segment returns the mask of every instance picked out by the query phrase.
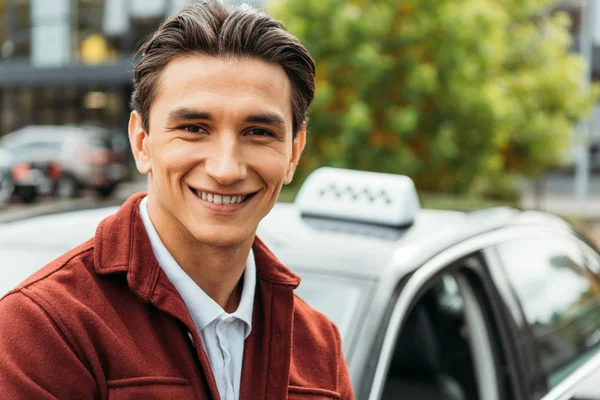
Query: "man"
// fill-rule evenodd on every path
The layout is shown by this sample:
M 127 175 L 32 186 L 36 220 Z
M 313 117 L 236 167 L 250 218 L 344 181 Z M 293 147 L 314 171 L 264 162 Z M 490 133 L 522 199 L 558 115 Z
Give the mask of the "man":
M 101 222 L 94 238 L 49 264 L 0 300 L 0 391 L 2 399 L 140 399 L 349 399 L 354 398 L 336 327 L 292 294 L 300 279 L 278 262 L 255 234 L 259 221 L 272 209 L 282 186 L 291 181 L 306 140 L 306 111 L 314 96 L 314 63 L 302 45 L 275 20 L 247 6 L 229 8 L 215 1 L 190 5 L 165 22 L 143 47 L 143 55 L 135 70 L 129 136 L 138 170 L 148 176 L 148 194 L 133 195 L 116 214 Z

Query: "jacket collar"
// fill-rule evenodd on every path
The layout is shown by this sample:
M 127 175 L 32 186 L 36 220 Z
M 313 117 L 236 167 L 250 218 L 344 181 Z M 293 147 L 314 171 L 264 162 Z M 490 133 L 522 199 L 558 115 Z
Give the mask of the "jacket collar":
M 117 273 L 126 273 L 130 290 L 146 302 L 150 302 L 159 282 L 159 286 L 164 286 L 166 278 L 155 257 L 139 211 L 139 204 L 147 193 L 138 193 L 130 197 L 115 214 L 104 219 L 99 225 L 96 231 L 94 261 L 96 272 L 100 275 L 105 275 Z M 257 278 L 276 284 L 295 287 L 299 285 L 301 279 L 282 264 L 257 236 L 252 246 L 256 261 Z

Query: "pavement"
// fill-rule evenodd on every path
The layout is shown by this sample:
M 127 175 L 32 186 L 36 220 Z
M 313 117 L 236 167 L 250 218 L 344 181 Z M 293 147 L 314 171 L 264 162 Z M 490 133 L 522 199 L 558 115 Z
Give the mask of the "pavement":
M 537 197 L 532 193 L 526 193 L 523 197 L 521 207 L 524 209 L 531 209 L 538 210 L 555 214 L 567 219 L 572 223 L 577 231 L 583 235 L 600 249 L 600 195 L 596 194 L 589 195 L 586 201 L 578 201 L 573 194 L 557 193 L 549 195 Z
M 58 200 L 50 198 L 42 198 L 38 201 L 32 204 L 14 203 L 3 209 L 0 209 L 0 223 L 20 219 L 27 218 L 38 215 L 68 211 L 78 209 L 94 208 L 121 204 L 131 195 L 138 192 L 143 192 L 147 190 L 146 180 L 141 179 L 129 182 L 124 182 L 120 184 L 114 194 L 110 198 L 104 199 L 99 199 L 91 193 L 84 193 L 80 198 L 65 200 Z
M 555 194 L 543 196 L 539 199 L 532 193 L 526 193 L 522 200 L 521 207 L 524 209 L 534 209 L 548 212 L 572 219 L 583 220 L 600 223 L 600 195 L 596 195 L 588 196 L 587 200 L 582 202 L 576 199 L 574 195 L 570 194 Z

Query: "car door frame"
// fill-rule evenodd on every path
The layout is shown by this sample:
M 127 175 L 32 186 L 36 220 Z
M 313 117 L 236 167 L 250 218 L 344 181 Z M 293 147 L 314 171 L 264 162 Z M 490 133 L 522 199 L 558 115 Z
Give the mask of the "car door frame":
M 527 343 L 532 340 L 532 333 L 521 305 L 513 289 L 508 277 L 504 272 L 504 268 L 495 247 L 499 244 L 518 238 L 518 235 L 504 238 L 498 238 L 498 241 L 481 250 L 481 254 L 484 258 L 498 297 L 504 306 L 505 312 L 503 316 L 505 326 L 509 325 L 512 332 L 513 344 L 513 350 L 519 354 L 519 374 L 523 385 L 522 389 L 528 399 L 538 399 L 537 391 L 544 392 L 548 389 L 546 375 L 536 367 L 542 364 L 537 354 Z
M 589 242 L 575 231 L 564 229 L 551 228 L 542 230 L 537 229 L 536 231 L 524 230 L 520 232 L 522 235 L 498 242 L 483 251 L 484 256 L 487 258 L 489 264 L 494 264 L 498 263 L 498 267 L 492 269 L 498 273 L 502 267 L 500 259 L 495 246 L 501 243 L 512 240 L 525 238 L 538 240 L 542 237 L 547 237 L 555 239 L 568 240 L 582 252 L 586 268 L 589 268 L 589 262 L 590 257 L 595 256 L 600 266 L 600 252 Z M 570 400 L 575 393 L 578 384 L 600 369 L 600 352 L 598 352 L 557 385 L 541 396 L 535 396 L 535 392 L 530 395 L 541 400 Z M 521 318 L 526 324 L 524 311 L 519 302 L 518 296 L 511 290 L 507 290 L 504 296 L 507 302 L 518 303 L 517 307 L 521 316 L 514 318 Z M 503 281 L 502 285 L 497 286 L 510 286 L 507 275 L 502 274 L 497 274 L 495 278 L 497 282 Z M 528 341 L 533 340 L 533 333 L 528 328 L 529 336 Z M 597 268 L 590 268 L 595 274 L 600 274 L 600 270 L 593 270 Z M 540 371 L 543 375 L 544 380 L 548 380 L 544 371 Z M 535 351 L 533 357 L 540 359 Z M 536 384 L 530 381 L 529 385 L 531 387 Z M 600 399 L 600 388 L 597 393 Z M 530 377 L 530 379 L 535 379 L 535 377 Z
M 434 256 L 420 267 L 407 279 L 403 279 L 398 283 L 397 298 L 390 300 L 391 311 L 381 324 L 382 336 L 381 343 L 373 347 L 379 354 L 365 399 L 370 400 L 379 400 L 382 393 L 385 380 L 391 361 L 393 349 L 401 330 L 412 307 L 420 295 L 435 278 L 448 271 L 459 262 L 470 256 L 475 256 L 484 249 L 504 240 L 523 228 L 519 226 L 510 226 L 488 232 L 463 241 Z M 510 346 L 512 331 L 506 327 L 504 320 L 495 315 L 495 323 L 501 328 L 499 331 L 504 352 L 511 371 L 510 379 L 514 389 L 513 400 L 524 400 L 530 398 L 524 390 L 527 383 L 523 381 L 518 371 L 523 368 L 515 352 L 510 350 Z M 478 277 L 484 284 L 491 305 L 500 313 L 504 314 L 498 297 L 494 295 L 494 290 L 489 291 L 495 284 L 485 272 L 486 266 L 485 259 L 481 257 L 482 271 L 477 272 Z M 368 383 L 363 381 L 362 388 Z

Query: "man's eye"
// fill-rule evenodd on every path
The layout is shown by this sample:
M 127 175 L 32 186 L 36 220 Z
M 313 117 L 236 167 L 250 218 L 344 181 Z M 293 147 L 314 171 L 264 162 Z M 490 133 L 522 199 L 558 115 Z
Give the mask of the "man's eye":
M 180 127 L 177 129 L 182 130 L 191 133 L 203 133 L 207 131 L 199 125 L 185 125 Z
M 273 137 L 274 135 L 273 133 L 265 129 L 259 128 L 253 128 L 249 130 L 248 129 L 247 133 L 253 136 L 264 137 Z

